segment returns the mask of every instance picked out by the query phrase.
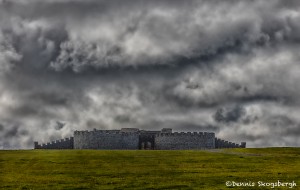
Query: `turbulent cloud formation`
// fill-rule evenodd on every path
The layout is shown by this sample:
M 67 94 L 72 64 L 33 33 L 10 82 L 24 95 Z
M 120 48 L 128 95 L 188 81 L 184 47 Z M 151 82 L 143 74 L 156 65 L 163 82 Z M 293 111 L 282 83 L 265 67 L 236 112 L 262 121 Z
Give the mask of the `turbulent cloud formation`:
M 34 140 L 45 142 L 71 136 L 74 130 L 113 129 L 124 127 L 136 127 L 144 129 L 160 129 L 164 127 L 170 127 L 178 131 L 213 131 L 219 137 L 235 142 L 246 141 L 249 147 L 281 146 L 299 146 L 300 120 L 298 116 L 300 112 L 300 55 L 300 1 L 266 0 L 240 1 L 233 0 L 225 1 L 204 0 L 186 1 L 169 0 L 157 1 L 134 0 L 128 1 L 113 0 L 109 1 L 95 0 L 8 0 L 0 2 L 0 149 L 21 148 L 32 148 Z

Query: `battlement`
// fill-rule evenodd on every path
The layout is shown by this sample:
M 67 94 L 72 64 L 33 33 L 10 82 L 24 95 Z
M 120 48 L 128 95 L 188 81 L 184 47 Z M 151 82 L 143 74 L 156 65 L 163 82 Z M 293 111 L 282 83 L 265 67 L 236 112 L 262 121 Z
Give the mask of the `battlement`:
M 77 136 L 80 135 L 92 135 L 103 134 L 108 135 L 112 134 L 112 135 L 116 134 L 129 135 L 134 134 L 138 135 L 140 133 L 132 131 L 130 133 L 129 131 L 127 132 L 119 130 L 94 130 L 92 131 L 76 131 L 74 132 L 74 136 L 77 135 Z
M 172 133 L 160 133 L 155 135 L 158 137 L 163 137 L 176 136 L 174 137 L 179 136 L 197 136 L 205 138 L 211 138 L 215 136 L 215 134 L 210 132 L 176 132 Z
M 135 128 L 123 128 L 120 130 L 99 130 L 95 129 L 91 131 L 86 130 L 84 131 L 74 131 L 74 135 L 79 135 L 96 134 L 138 134 L 139 132 L 139 130 Z
M 246 148 L 246 142 L 242 142 L 241 144 L 238 144 L 231 142 L 216 138 L 215 139 L 215 148 Z
M 54 141 L 41 144 L 38 144 L 38 142 L 34 142 L 34 148 L 37 149 L 72 149 L 74 148 L 73 143 L 74 145 L 74 137 L 69 137 L 71 138 L 67 138 Z
M 170 128 L 163 128 L 161 131 L 161 133 L 172 133 L 172 129 Z
M 119 131 L 127 133 L 135 133 L 139 132 L 139 129 L 135 128 L 123 128 Z

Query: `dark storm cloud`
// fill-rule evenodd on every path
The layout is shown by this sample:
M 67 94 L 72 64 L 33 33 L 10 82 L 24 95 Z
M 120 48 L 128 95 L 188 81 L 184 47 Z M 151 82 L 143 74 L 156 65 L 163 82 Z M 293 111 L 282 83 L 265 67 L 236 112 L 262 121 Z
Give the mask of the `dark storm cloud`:
M 11 127 L 8 131 L 7 130 L 4 136 L 10 137 L 15 136 L 19 133 L 18 132 L 19 127 L 15 126 Z
M 215 121 L 218 122 L 222 123 L 237 122 L 244 114 L 245 116 L 245 109 L 241 106 L 235 106 L 232 108 L 221 108 L 217 109 L 217 110 L 213 117 L 214 117 Z
M 300 7 L 299 1 L 282 1 L 276 0 L 267 2 L 262 0 L 246 1 L 210 1 L 206 0 L 184 1 L 165 0 L 161 1 L 136 0 L 132 1 L 62 0 L 9 0 L 0 2 L 0 148 L 30 148 L 34 139 L 45 142 L 71 136 L 74 130 L 95 129 L 117 129 L 123 127 L 135 127 L 155 130 L 166 127 L 182 130 L 214 131 L 218 137 L 238 142 L 246 140 L 249 146 L 296 146 L 300 145 L 295 134 L 299 133 L 300 120 L 298 119 L 300 99 L 299 73 Z
M 123 123 L 134 123 L 134 120 L 132 119 L 130 115 L 118 115 L 114 118 L 116 122 Z
M 56 123 L 55 129 L 57 130 L 61 130 L 65 125 L 65 123 L 58 121 Z

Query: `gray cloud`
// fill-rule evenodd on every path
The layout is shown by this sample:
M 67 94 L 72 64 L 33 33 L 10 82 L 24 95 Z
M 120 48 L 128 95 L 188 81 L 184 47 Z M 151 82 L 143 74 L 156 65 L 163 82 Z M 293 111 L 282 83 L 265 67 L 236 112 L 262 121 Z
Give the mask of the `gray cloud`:
M 233 122 L 237 122 L 245 113 L 245 111 L 243 107 L 239 106 L 235 106 L 232 108 L 219 108 L 214 115 L 214 118 L 216 122 L 226 123 Z
M 65 123 L 58 121 L 56 123 L 55 129 L 57 130 L 61 130 L 65 125 Z
M 246 140 L 250 147 L 273 146 L 300 146 L 297 136 L 300 130 L 299 111 L 300 95 L 299 76 L 300 1 L 240 1 L 232 0 L 224 2 L 203 0 L 196 1 L 150 1 L 138 0 L 134 1 L 58 0 L 11 0 L 0 2 L 0 148 L 32 148 L 33 140 L 48 141 L 71 136 L 73 131 L 96 128 L 107 129 L 126 127 L 137 127 L 145 129 L 159 129 L 163 127 L 171 127 L 175 130 L 186 130 L 213 131 L 219 137 L 238 142 Z

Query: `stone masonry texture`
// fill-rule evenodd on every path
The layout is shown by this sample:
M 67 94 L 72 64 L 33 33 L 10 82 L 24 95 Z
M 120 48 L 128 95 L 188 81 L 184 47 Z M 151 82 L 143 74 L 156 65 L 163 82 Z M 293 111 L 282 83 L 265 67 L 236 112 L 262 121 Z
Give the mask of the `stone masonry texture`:
M 93 131 L 75 131 L 73 137 L 46 143 L 47 144 L 38 144 L 38 142 L 34 142 L 34 149 L 85 149 L 130 150 L 144 149 L 165 150 L 178 150 L 201 149 L 230 148 L 246 148 L 246 141 L 239 144 L 216 138 L 215 133 L 209 132 L 175 132 L 173 133 L 171 128 L 165 128 L 160 131 L 152 131 L 140 130 L 136 128 L 123 128 L 120 130 L 98 130 L 94 129 Z

